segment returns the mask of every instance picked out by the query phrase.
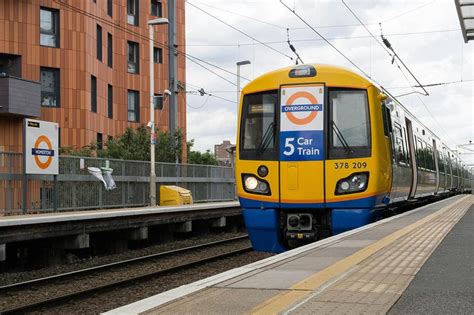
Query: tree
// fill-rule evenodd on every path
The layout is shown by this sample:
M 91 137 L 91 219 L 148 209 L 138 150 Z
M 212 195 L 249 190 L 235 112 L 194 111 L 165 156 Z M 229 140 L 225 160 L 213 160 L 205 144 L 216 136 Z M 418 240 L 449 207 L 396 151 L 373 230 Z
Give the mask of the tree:
M 127 128 L 123 135 L 107 140 L 103 148 L 99 149 L 95 140 L 89 145 L 77 150 L 67 147 L 61 149 L 61 154 L 69 155 L 92 156 L 130 160 L 150 161 L 150 130 L 143 126 L 141 126 L 136 129 L 131 128 Z M 156 162 L 169 162 L 174 163 L 178 155 L 180 163 L 182 159 L 182 151 L 181 144 L 183 140 L 182 130 L 178 130 L 174 135 L 167 131 L 157 131 L 157 142 L 155 148 Z
M 120 159 L 131 160 L 141 160 L 146 161 L 150 160 L 150 147 L 149 143 L 150 139 L 150 133 L 144 126 L 140 126 L 135 130 L 131 128 L 127 128 L 124 134 L 118 137 L 112 139 L 108 139 L 104 147 L 97 151 L 97 156 Z
M 192 147 L 194 146 L 194 139 L 193 139 L 187 142 L 187 149 L 188 163 L 191 164 L 215 165 L 219 164 L 218 163 L 214 156 L 210 152 L 210 150 L 206 150 L 206 152 L 202 153 L 198 151 L 192 151 Z

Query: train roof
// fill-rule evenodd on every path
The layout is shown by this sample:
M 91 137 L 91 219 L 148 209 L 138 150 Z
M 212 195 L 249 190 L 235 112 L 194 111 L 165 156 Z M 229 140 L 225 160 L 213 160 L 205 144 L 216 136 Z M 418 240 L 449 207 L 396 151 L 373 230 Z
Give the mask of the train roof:
M 306 64 L 302 65 L 293 65 L 265 73 L 256 78 L 247 84 L 242 90 L 243 93 L 255 93 L 263 91 L 274 90 L 279 89 L 281 85 L 294 84 L 296 78 L 289 77 L 290 72 L 295 69 L 311 66 L 317 70 L 315 76 L 302 77 L 298 77 L 298 83 L 311 83 L 324 82 L 331 86 L 349 87 L 358 88 L 366 88 L 373 86 L 380 90 L 395 101 L 404 111 L 410 118 L 414 120 L 434 136 L 439 139 L 444 147 L 452 154 L 465 163 L 455 150 L 450 149 L 441 139 L 437 134 L 432 131 L 425 125 L 413 114 L 397 99 L 386 89 L 360 74 L 357 73 L 350 69 L 344 67 L 326 64 Z
M 243 93 L 252 93 L 272 89 L 279 89 L 281 85 L 289 84 L 293 84 L 297 78 L 298 83 L 303 83 L 328 82 L 329 85 L 334 86 L 339 86 L 359 88 L 366 88 L 372 85 L 375 86 L 371 81 L 349 69 L 337 66 L 324 64 L 306 64 L 304 65 L 287 67 L 268 72 L 254 79 L 243 88 Z M 293 78 L 289 76 L 290 72 L 297 68 L 309 67 L 308 66 L 316 68 L 316 74 L 313 76 Z

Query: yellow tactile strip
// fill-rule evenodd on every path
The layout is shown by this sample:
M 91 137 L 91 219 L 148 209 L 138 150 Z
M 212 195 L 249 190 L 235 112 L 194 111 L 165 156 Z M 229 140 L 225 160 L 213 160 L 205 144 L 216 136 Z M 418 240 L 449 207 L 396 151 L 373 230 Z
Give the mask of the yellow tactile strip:
M 255 308 L 250 312 L 256 314 L 272 314 L 290 312 L 299 314 L 318 313 L 385 313 L 398 298 L 412 280 L 415 274 L 448 232 L 469 208 L 473 200 L 471 196 L 466 196 L 434 213 L 388 236 L 296 284 L 284 292 L 266 301 Z

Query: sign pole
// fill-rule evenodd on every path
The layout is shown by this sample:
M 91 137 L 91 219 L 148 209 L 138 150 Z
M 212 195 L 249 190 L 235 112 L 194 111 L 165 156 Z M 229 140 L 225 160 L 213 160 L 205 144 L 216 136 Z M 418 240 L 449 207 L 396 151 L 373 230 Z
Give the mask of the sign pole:
M 26 153 L 27 155 L 26 148 L 26 119 L 24 119 L 23 122 L 23 151 L 23 169 L 22 190 L 22 206 L 23 214 L 26 214 L 27 210 L 27 199 L 28 191 L 27 193 L 28 178 L 26 172 Z
M 58 193 L 58 183 L 57 179 L 58 175 L 52 175 L 54 176 L 53 187 L 53 208 L 54 212 L 57 212 L 58 206 L 58 197 L 57 199 Z

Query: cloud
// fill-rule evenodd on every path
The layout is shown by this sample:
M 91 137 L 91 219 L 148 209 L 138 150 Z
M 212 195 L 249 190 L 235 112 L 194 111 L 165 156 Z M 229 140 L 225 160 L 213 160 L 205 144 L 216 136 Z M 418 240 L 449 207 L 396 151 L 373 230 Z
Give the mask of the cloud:
M 290 40 L 304 61 L 310 63 L 328 63 L 344 66 L 357 71 L 356 67 L 333 49 L 276 0 L 242 1 L 231 2 L 223 0 L 189 0 L 193 3 L 262 42 L 266 43 L 281 53 L 265 47 L 227 26 L 186 4 L 187 52 L 236 73 L 236 61 L 248 59 L 252 65 L 241 67 L 242 75 L 252 79 L 266 72 L 290 65 L 295 63 L 283 55 L 295 56 L 288 47 L 286 27 L 290 27 Z M 474 49 L 472 43 L 467 44 L 463 42 L 455 7 L 453 1 L 434 1 L 390 0 L 384 1 L 366 0 L 362 1 L 344 0 L 380 42 L 380 21 L 384 32 L 394 49 L 422 84 L 474 79 Z M 392 93 L 396 95 L 411 92 L 411 88 L 398 89 L 417 84 L 406 71 L 402 74 L 396 65 L 391 65 L 391 57 L 367 32 L 340 1 L 286 0 L 284 1 L 326 38 L 341 38 L 330 42 L 365 72 L 385 87 L 393 87 Z M 401 102 L 451 147 L 474 140 L 473 121 L 473 84 L 472 82 L 428 88 L 430 95 L 426 97 L 413 95 L 400 98 Z M 195 148 L 201 150 L 212 149 L 214 144 L 221 143 L 225 138 L 235 142 L 236 104 L 210 97 L 204 106 L 196 109 L 188 106 L 188 137 L 195 139 Z M 187 81 L 210 91 L 230 91 L 226 93 L 215 94 L 234 101 L 236 97 L 236 87 L 188 61 Z M 205 101 L 205 97 L 188 95 L 189 106 L 198 107 Z M 219 70 L 213 69 L 232 82 L 236 82 L 236 77 Z M 420 34 L 391 35 L 418 32 L 433 32 Z M 474 160 L 474 154 L 470 157 L 466 155 L 467 160 Z M 428 107 L 429 114 L 422 102 Z

